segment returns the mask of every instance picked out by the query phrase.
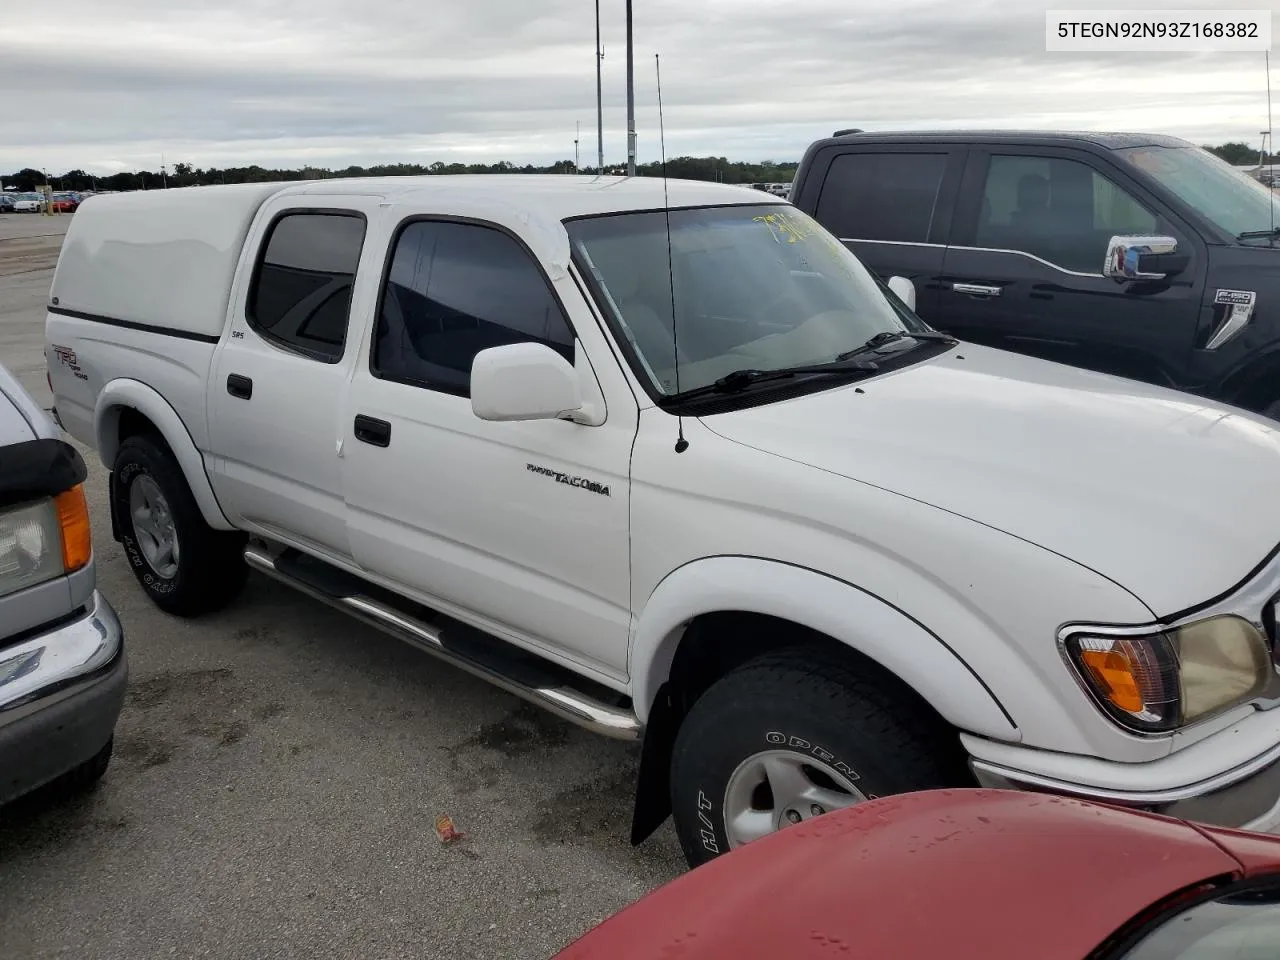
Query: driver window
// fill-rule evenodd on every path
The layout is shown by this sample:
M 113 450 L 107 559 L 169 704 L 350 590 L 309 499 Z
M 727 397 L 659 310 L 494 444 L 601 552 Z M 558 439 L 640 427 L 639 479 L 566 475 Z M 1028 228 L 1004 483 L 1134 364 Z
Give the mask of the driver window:
M 975 240 L 977 247 L 1025 252 L 1071 272 L 1099 274 L 1110 237 L 1121 234 L 1150 234 L 1159 232 L 1157 218 L 1124 190 L 1085 163 L 1067 159 L 1033 156 L 997 155 L 990 158 Z
M 370 367 L 376 377 L 465 397 L 469 396 L 472 362 L 477 354 L 488 347 L 527 342 L 543 343 L 574 363 L 574 335 L 540 267 L 513 237 L 495 228 L 478 224 L 437 221 L 409 222 L 396 239 L 390 270 L 383 290 Z

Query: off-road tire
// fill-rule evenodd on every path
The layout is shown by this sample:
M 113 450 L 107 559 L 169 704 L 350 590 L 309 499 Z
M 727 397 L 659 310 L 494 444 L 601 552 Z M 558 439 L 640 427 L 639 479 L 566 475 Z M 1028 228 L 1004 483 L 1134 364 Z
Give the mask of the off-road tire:
M 127 438 L 119 448 L 113 466 L 116 481 L 113 508 L 124 550 L 135 576 L 153 602 L 164 611 L 183 617 L 195 616 L 222 608 L 238 595 L 248 577 L 243 552 L 247 538 L 243 533 L 218 531 L 207 525 L 179 465 L 165 448 L 149 436 L 137 435 Z M 180 547 L 177 572 L 169 578 L 159 576 L 148 563 L 139 546 L 129 507 L 131 484 L 143 474 L 150 476 L 163 494 L 175 526 Z
M 919 790 L 973 785 L 956 734 L 907 692 L 872 668 L 865 672 L 823 647 L 804 647 L 766 654 L 735 669 L 714 683 L 693 705 L 677 733 L 671 761 L 671 807 L 680 844 L 691 868 L 708 861 L 730 850 L 723 809 L 730 777 L 743 761 L 763 751 L 785 750 L 820 758 L 843 773 L 868 799 Z

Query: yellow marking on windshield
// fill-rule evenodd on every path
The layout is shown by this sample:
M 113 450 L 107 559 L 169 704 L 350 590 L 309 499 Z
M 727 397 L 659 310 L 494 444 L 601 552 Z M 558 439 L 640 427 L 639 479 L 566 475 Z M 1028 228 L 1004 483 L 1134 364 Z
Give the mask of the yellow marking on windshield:
M 753 217 L 753 222 L 763 223 L 767 225 L 776 239 L 781 243 L 784 237 L 786 243 L 795 243 L 806 239 L 814 232 L 807 229 L 799 222 L 782 213 L 763 215 Z

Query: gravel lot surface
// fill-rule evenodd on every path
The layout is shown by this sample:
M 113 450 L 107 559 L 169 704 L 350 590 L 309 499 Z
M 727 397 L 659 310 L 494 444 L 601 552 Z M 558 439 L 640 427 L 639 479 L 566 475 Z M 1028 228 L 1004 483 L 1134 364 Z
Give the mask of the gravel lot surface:
M 626 842 L 638 748 L 597 738 L 256 575 L 232 609 L 196 622 L 160 613 L 143 597 L 108 529 L 105 470 L 86 449 L 99 581 L 126 628 L 132 687 L 116 733 L 116 756 L 100 788 L 86 797 L 53 805 L 24 803 L 0 811 L 0 956 L 14 960 L 177 957 L 262 958 L 544 958 L 617 909 L 684 869 L 671 826 L 635 850 Z M 46 407 L 50 402 L 43 356 L 43 310 L 68 216 L 0 215 L 0 359 Z M 434 818 L 451 815 L 466 839 L 445 847 L 434 836 Z

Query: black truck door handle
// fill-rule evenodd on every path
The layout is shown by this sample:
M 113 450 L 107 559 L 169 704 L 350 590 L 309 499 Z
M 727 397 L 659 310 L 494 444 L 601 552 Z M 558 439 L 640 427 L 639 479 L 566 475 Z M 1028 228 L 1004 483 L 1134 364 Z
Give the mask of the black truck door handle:
M 227 391 L 231 396 L 244 399 L 248 399 L 252 397 L 253 383 L 252 379 L 235 373 L 227 375 L 226 386 Z
M 386 421 L 362 415 L 356 415 L 354 422 L 354 431 L 356 439 L 375 446 L 384 447 L 389 446 L 391 434 L 391 424 Z

